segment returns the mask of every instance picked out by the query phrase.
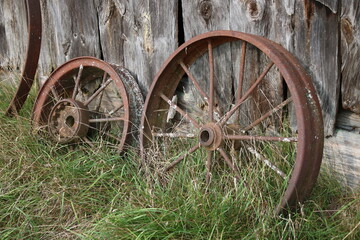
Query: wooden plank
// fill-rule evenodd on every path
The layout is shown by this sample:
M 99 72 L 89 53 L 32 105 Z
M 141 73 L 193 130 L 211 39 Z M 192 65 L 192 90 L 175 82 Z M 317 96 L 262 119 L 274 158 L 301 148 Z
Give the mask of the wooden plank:
M 341 10 L 341 42 L 342 64 L 341 68 L 342 78 L 341 92 L 342 94 L 342 108 L 347 109 L 360 114 L 360 1 L 356 0 L 343 0 Z
M 70 0 L 58 1 L 44 0 L 42 3 L 43 29 L 43 39 L 40 60 L 39 70 L 44 80 L 54 68 L 75 57 L 84 56 L 88 56 L 101 57 L 99 35 L 97 12 L 93 1 L 82 1 Z
M 25 1 L 19 1 L 3 0 L 0 5 L 0 68 L 16 70 L 21 71 L 26 56 L 26 52 L 28 40 L 27 22 Z
M 324 165 L 331 169 L 331 171 L 335 171 L 336 175 L 343 184 L 354 189 L 358 188 L 360 185 L 360 158 L 359 160 L 360 153 L 360 149 L 358 145 L 360 141 L 360 134 L 355 133 L 342 130 L 336 130 L 334 136 L 326 139 L 325 140 L 324 156 L 323 161 Z
M 163 63 L 178 46 L 178 27 L 177 25 L 178 1 L 169 1 L 165 0 L 159 1 L 144 0 L 140 1 L 114 1 L 122 13 L 122 18 L 123 30 L 122 37 L 124 40 L 123 44 L 124 66 L 130 70 L 136 77 L 144 96 L 145 96 L 152 82 L 155 75 Z
M 343 110 L 338 113 L 336 124 L 337 127 L 345 130 L 352 131 L 358 133 L 360 133 L 360 115 L 352 112 L 350 111 L 345 111 Z
M 229 9 L 230 5 L 228 1 L 216 0 L 209 1 L 209 0 L 194 1 L 190 0 L 182 0 L 183 24 L 185 41 L 190 39 L 195 36 L 207 32 L 217 30 L 229 30 L 230 26 Z M 231 107 L 232 99 L 232 78 L 231 53 L 230 44 L 226 44 L 217 48 L 213 49 L 214 64 L 215 94 L 215 105 Z M 190 70 L 202 87 L 202 88 L 209 96 L 209 56 L 207 52 L 191 66 Z M 195 104 L 186 103 L 194 108 L 189 110 L 201 112 L 204 106 L 206 107 L 199 93 L 193 85 L 187 85 L 184 96 L 180 96 L 180 103 L 183 99 L 187 99 Z M 223 109 L 218 108 L 217 111 L 223 114 L 229 109 L 221 108 Z
M 294 13 L 295 0 L 285 1 L 271 1 L 254 0 L 244 1 L 230 0 L 230 26 L 231 30 L 240 31 L 265 37 L 280 44 L 290 51 L 293 47 L 293 34 L 291 22 L 291 17 Z M 253 103 L 247 103 L 241 108 L 241 112 L 246 113 L 240 115 L 240 122 L 247 124 L 256 119 L 251 119 L 245 115 L 255 118 L 259 117 L 259 110 L 263 113 L 267 112 L 271 105 L 276 106 L 284 99 L 283 92 L 283 81 L 278 70 L 275 66 L 266 77 L 260 87 L 262 92 L 266 93 L 266 99 L 257 97 L 257 100 L 264 103 L 263 106 L 258 106 Z M 245 73 L 243 92 L 250 87 L 251 83 L 255 80 L 264 69 L 269 61 L 263 56 L 259 56 L 258 51 L 248 46 L 246 54 Z M 233 45 L 233 58 L 232 58 L 234 73 L 234 78 L 237 79 L 240 66 L 240 56 L 235 49 L 239 47 Z M 234 89 L 238 88 L 236 80 L 234 83 Z
M 333 13 L 337 13 L 338 9 L 338 5 L 339 1 L 337 0 L 315 0 L 318 2 L 329 8 Z
M 111 63 L 115 63 L 120 65 L 124 65 L 124 51 L 123 49 L 125 38 L 123 34 L 123 18 L 125 14 L 126 10 L 122 4 L 109 0 L 102 1 L 100 0 L 96 2 L 98 12 L 100 41 L 103 59 Z
M 338 16 L 327 7 L 318 2 L 311 0 L 296 0 L 293 22 L 294 40 L 294 54 L 300 61 L 312 78 L 322 106 L 325 132 L 325 136 L 330 136 L 333 134 L 338 106 L 340 88 L 339 43 L 339 31 Z

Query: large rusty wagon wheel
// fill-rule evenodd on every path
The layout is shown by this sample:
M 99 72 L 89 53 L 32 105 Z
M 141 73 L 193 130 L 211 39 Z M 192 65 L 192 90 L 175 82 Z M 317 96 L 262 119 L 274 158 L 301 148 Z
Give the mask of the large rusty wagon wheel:
M 138 139 L 138 130 L 143 102 L 139 87 L 129 72 L 125 69 L 115 65 L 111 65 L 98 59 L 91 57 L 80 57 L 67 62 L 55 70 L 41 88 L 35 103 L 32 116 L 34 128 L 45 136 L 49 136 L 53 141 L 63 144 L 74 144 L 83 143 L 93 146 L 98 145 L 111 147 L 119 151 L 123 149 L 125 142 Z
M 264 210 L 272 209 L 279 213 L 284 209 L 293 208 L 310 192 L 316 180 L 322 159 L 323 141 L 323 125 L 321 111 L 317 96 L 310 79 L 292 55 L 279 45 L 267 39 L 258 36 L 232 31 L 216 31 L 197 36 L 185 43 L 171 55 L 155 78 L 145 102 L 140 138 L 142 155 L 145 164 L 165 177 L 170 175 L 163 173 L 180 171 L 182 167 L 186 169 L 200 169 L 200 178 L 204 179 L 204 188 L 218 180 L 223 184 L 246 188 L 248 194 L 252 195 Z

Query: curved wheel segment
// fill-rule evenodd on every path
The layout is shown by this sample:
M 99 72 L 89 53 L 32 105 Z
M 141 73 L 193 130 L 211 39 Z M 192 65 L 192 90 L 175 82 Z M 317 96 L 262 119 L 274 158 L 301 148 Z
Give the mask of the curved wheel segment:
M 22 107 L 26 100 L 34 81 L 35 74 L 37 69 L 41 46 L 42 28 L 41 8 L 40 4 L 40 0 L 26 0 L 27 11 L 28 21 L 28 40 L 27 53 L 24 68 L 22 72 L 22 77 L 18 88 L 16 93 L 11 102 L 6 112 L 6 116 L 12 116 L 18 113 Z
M 145 103 L 144 113 L 142 119 L 141 143 L 142 157 L 145 163 L 154 170 L 165 173 L 171 170 L 174 174 L 187 168 L 197 172 L 204 180 L 204 187 L 209 184 L 220 184 L 243 189 L 249 195 L 254 197 L 256 205 L 266 211 L 272 208 L 279 213 L 283 209 L 296 206 L 308 194 L 316 180 L 321 162 L 323 143 L 323 126 L 320 106 L 311 81 L 295 59 L 281 46 L 269 40 L 253 35 L 230 31 L 216 31 L 197 36 L 184 44 L 173 53 L 156 76 Z
M 91 146 L 98 144 L 113 147 L 120 151 L 123 149 L 125 143 L 133 140 L 138 140 L 138 129 L 143 102 L 140 91 L 135 81 L 127 70 L 118 66 L 112 65 L 92 57 L 82 57 L 71 60 L 64 64 L 54 71 L 42 87 L 36 100 L 33 112 L 33 121 L 35 129 L 51 137 L 53 141 L 63 144 L 85 143 Z

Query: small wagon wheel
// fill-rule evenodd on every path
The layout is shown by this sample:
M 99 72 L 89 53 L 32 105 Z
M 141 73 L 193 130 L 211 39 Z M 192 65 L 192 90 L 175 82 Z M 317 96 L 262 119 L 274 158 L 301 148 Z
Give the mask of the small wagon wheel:
M 202 163 L 204 183 L 209 184 L 217 179 L 225 184 L 232 184 L 232 180 L 227 182 L 219 176 L 220 172 L 229 171 L 226 176 L 232 175 L 237 182 L 256 196 L 265 210 L 272 208 L 278 213 L 287 207 L 294 208 L 311 190 L 316 180 L 322 159 L 323 139 L 323 125 L 321 111 L 317 96 L 310 79 L 292 55 L 279 45 L 267 39 L 254 35 L 231 31 L 216 31 L 197 36 L 185 43 L 171 55 L 155 78 L 145 102 L 140 139 L 143 162 L 154 170 L 162 172 L 177 171 L 178 166 L 190 167 L 192 160 Z M 153 160 L 154 148 L 162 158 Z M 224 78 L 233 79 L 230 85 L 224 85 Z M 279 200 L 273 205 L 267 196 Z M 166 163 L 160 163 L 163 159 L 167 159 Z
M 80 57 L 67 62 L 55 70 L 41 88 L 35 103 L 32 116 L 34 127 L 37 131 L 44 132 L 54 141 L 63 144 L 86 143 L 93 147 L 97 142 L 115 148 L 119 151 L 122 150 L 126 141 L 131 140 L 138 139 L 138 128 L 143 102 L 139 88 L 129 72 L 125 69 L 118 66 L 112 65 L 92 57 Z

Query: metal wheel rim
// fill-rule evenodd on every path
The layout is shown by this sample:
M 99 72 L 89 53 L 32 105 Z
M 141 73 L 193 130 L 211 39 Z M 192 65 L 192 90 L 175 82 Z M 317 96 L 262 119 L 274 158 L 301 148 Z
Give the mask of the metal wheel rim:
M 316 180 L 319 170 L 322 158 L 323 138 L 323 127 L 321 111 L 318 99 L 310 79 L 305 73 L 294 57 L 279 45 L 267 39 L 254 35 L 231 31 L 215 31 L 197 36 L 185 43 L 174 52 L 166 61 L 156 76 L 151 87 L 147 98 L 145 102 L 144 112 L 142 118 L 142 127 L 140 137 L 142 155 L 143 161 L 145 157 L 144 153 L 148 142 L 148 136 L 152 137 L 150 128 L 152 115 L 156 107 L 159 103 L 159 92 L 163 91 L 172 95 L 181 79 L 173 75 L 185 75 L 184 71 L 178 66 L 181 59 L 185 64 L 191 65 L 202 53 L 197 55 L 193 53 L 192 48 L 201 49 L 199 52 L 204 52 L 206 48 L 204 42 L 211 39 L 213 48 L 224 43 L 238 40 L 247 42 L 254 46 L 266 55 L 277 67 L 285 80 L 293 98 L 296 109 L 296 118 L 298 123 L 299 139 L 297 145 L 298 152 L 293 172 L 286 191 L 281 201 L 276 210 L 279 213 L 288 206 L 294 208 L 298 202 L 302 202 L 312 188 Z M 167 79 L 172 76 L 172 85 L 166 84 Z

